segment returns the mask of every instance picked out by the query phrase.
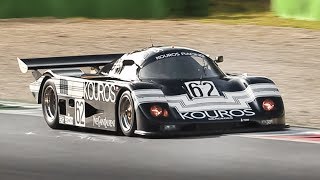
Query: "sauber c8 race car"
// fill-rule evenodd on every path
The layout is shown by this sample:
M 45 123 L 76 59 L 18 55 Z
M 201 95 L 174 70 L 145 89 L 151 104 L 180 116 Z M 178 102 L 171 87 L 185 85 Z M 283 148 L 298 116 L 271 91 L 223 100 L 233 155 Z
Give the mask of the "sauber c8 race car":
M 264 77 L 249 76 L 245 74 L 241 75 L 235 75 L 224 73 L 217 65 L 223 61 L 223 57 L 219 56 L 213 59 L 206 55 L 196 50 L 180 47 L 150 47 L 140 50 L 125 54 L 114 54 L 24 59 L 18 59 L 20 69 L 24 74 L 30 69 L 36 81 L 30 84 L 30 89 L 37 102 L 42 105 L 44 117 L 48 125 L 53 129 L 57 129 L 67 125 L 113 131 L 117 131 L 127 136 L 140 135 L 154 135 L 208 133 L 243 130 L 279 130 L 285 128 L 285 118 L 284 105 L 278 89 L 272 80 Z M 91 67 L 90 73 L 84 73 L 84 67 Z

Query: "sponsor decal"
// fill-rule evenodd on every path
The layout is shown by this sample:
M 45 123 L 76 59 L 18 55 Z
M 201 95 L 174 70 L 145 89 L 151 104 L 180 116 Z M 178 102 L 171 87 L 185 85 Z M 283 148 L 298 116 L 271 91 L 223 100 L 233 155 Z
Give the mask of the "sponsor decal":
M 163 59 L 171 57 L 186 56 L 195 56 L 204 58 L 206 56 L 200 53 L 190 52 L 173 52 L 171 53 L 163 54 L 156 57 L 156 61 L 157 60 Z
M 97 116 L 94 115 L 93 118 L 93 126 L 95 126 L 107 128 L 111 128 L 115 127 L 115 120 L 110 120 L 105 117 Z
M 241 122 L 247 122 L 251 120 L 247 118 L 242 119 L 244 118 L 241 118 Z
M 73 125 L 73 117 L 68 114 L 67 116 L 61 115 L 59 117 L 59 124 L 62 124 Z
M 192 81 L 190 82 L 185 82 L 185 86 L 187 87 L 189 94 L 192 98 L 199 97 L 220 96 L 218 91 L 213 83 L 214 82 L 208 81 Z
M 104 82 L 84 82 L 84 99 L 99 101 L 110 102 L 115 102 L 116 98 L 115 88 L 116 89 L 114 84 L 112 84 Z
M 230 120 L 239 117 L 248 117 L 253 116 L 256 114 L 251 110 L 253 109 L 248 109 L 240 110 L 236 109 L 234 110 L 220 110 L 206 111 L 192 112 L 180 113 L 180 116 L 185 120 L 193 120 L 197 119 L 202 120 L 200 119 L 217 120 Z M 244 121 L 249 119 L 242 119 Z
M 69 125 L 73 125 L 73 117 L 69 116 L 65 116 L 65 124 Z
M 64 124 L 65 117 L 62 115 L 60 115 L 59 118 L 59 124 Z
M 262 120 L 259 122 L 263 125 L 269 125 L 273 124 L 273 120 Z

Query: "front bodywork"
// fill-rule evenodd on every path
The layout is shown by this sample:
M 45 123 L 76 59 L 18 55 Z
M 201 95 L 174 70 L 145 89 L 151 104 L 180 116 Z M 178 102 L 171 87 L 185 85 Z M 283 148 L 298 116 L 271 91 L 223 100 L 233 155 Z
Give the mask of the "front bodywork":
M 138 125 L 138 133 L 143 134 L 152 134 L 156 132 L 165 133 L 186 131 L 184 132 L 215 131 L 240 128 L 280 129 L 285 126 L 285 115 L 283 102 L 278 89 L 272 81 L 262 77 L 254 77 L 238 76 L 236 77 L 227 77 L 220 79 L 208 79 L 200 81 L 195 81 L 181 82 L 177 81 L 161 83 L 161 89 L 137 89 L 133 91 L 137 108 L 137 117 L 142 123 Z M 169 109 L 170 114 L 169 118 L 162 118 L 158 119 L 151 116 L 149 112 L 150 107 L 155 104 L 162 104 L 162 106 Z M 203 94 L 207 93 L 211 89 L 215 89 L 217 92 L 211 92 L 211 96 L 203 97 L 193 97 L 191 90 L 187 87 L 191 83 L 200 88 Z M 262 103 L 265 99 L 271 99 L 275 102 L 276 106 L 274 110 L 270 112 L 263 110 Z

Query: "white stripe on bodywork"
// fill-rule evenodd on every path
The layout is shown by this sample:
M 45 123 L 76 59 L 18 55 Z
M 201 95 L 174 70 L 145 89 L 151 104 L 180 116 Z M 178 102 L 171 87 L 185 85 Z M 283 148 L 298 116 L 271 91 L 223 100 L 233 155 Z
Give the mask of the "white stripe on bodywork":
M 84 84 L 83 82 L 73 81 L 68 81 L 68 95 L 75 98 L 82 98 L 84 95 Z
M 275 85 L 270 83 L 262 83 L 260 84 L 255 84 L 249 85 L 246 89 L 242 91 L 228 92 L 222 92 L 223 96 L 198 97 L 196 98 L 190 99 L 188 95 L 184 94 L 171 96 L 165 96 L 160 89 L 153 89 L 133 90 L 133 96 L 135 101 L 137 105 L 145 103 L 158 102 L 168 102 L 169 106 L 177 109 L 180 113 L 187 112 L 205 111 L 214 110 L 246 109 L 251 107 L 248 105 L 258 97 L 279 97 L 280 93 Z M 142 97 L 145 93 L 146 97 Z
M 141 90 L 136 90 L 134 91 L 135 95 L 159 95 L 164 96 L 163 92 L 161 91 L 163 90 L 157 89 L 139 89 Z
M 29 88 L 31 92 L 39 93 L 38 92 L 40 91 L 40 87 L 42 82 L 44 78 L 43 76 L 41 77 L 34 82 L 30 83 Z
M 277 89 L 276 85 L 275 84 L 267 83 L 261 83 L 257 84 L 252 84 L 250 85 L 251 89 L 255 90 L 256 89 Z
M 62 94 L 60 90 L 60 80 L 66 80 L 68 84 L 68 92 L 67 96 L 69 97 L 78 98 L 82 98 L 84 95 L 84 82 L 89 81 L 79 78 L 68 77 L 62 76 L 56 76 L 54 79 L 55 84 L 57 88 L 58 95 L 65 95 L 67 94 Z
M 135 106 L 136 110 L 140 104 L 149 103 L 157 102 L 162 103 L 167 103 L 167 99 L 165 97 L 163 93 L 160 89 L 139 89 L 141 90 L 136 90 L 132 91 L 132 96 Z

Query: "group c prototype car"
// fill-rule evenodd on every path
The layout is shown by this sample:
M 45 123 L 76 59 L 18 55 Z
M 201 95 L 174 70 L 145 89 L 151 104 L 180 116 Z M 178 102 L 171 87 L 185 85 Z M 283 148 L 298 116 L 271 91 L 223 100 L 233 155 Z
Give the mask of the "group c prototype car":
M 51 128 L 56 129 L 69 125 L 74 126 L 120 132 L 127 136 L 142 135 L 160 135 L 186 133 L 185 134 L 222 132 L 231 131 L 264 130 L 283 129 L 285 125 L 284 105 L 278 89 L 272 80 L 265 77 L 249 76 L 245 74 L 232 74 L 224 73 L 217 64 L 223 61 L 222 55 L 212 59 L 208 55 L 192 49 L 181 47 L 152 47 L 124 54 L 115 54 L 57 57 L 28 59 L 18 59 L 20 69 L 24 74 L 30 69 L 36 81 L 30 84 L 30 89 L 37 102 L 42 104 L 44 119 Z M 83 68 L 91 68 L 91 73 L 84 73 Z

